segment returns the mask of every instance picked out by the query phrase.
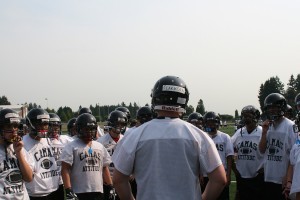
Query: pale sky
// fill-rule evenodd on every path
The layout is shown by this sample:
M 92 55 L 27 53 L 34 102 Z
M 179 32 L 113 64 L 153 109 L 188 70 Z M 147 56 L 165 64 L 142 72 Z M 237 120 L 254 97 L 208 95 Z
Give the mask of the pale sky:
M 156 81 L 163 76 L 172 75 L 181 77 L 187 83 L 190 93 L 190 100 L 188 104 L 196 108 L 197 102 L 202 98 L 206 110 L 224 114 L 234 115 L 236 108 L 239 112 L 243 107 L 250 104 L 259 107 L 258 94 L 260 85 L 271 77 L 276 76 L 286 85 L 291 75 L 300 74 L 300 1 L 264 0 L 256 0 L 252 1 L 238 0 L 203 1 L 195 0 L 179 1 L 153 0 L 149 1 L 137 0 L 87 0 L 54 0 L 50 1 L 32 0 L 1 0 L 0 5 L 0 96 L 5 95 L 12 104 L 22 104 L 26 102 L 34 102 L 42 106 L 57 109 L 61 106 L 70 106 L 75 112 L 80 106 L 99 105 L 115 105 L 122 102 L 127 104 L 135 102 L 141 106 L 151 102 L 150 93 Z

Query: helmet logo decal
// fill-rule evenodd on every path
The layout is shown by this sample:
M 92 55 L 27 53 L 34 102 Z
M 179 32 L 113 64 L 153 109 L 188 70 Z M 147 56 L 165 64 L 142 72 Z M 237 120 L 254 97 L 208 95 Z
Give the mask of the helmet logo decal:
M 37 115 L 37 119 L 49 119 L 51 117 L 48 115 L 45 114 L 41 115 Z
M 176 92 L 179 93 L 185 94 L 185 88 L 177 86 L 171 85 L 163 85 L 162 87 L 162 91 Z
M 15 113 L 7 113 L 5 116 L 5 118 L 19 118 L 19 115 Z

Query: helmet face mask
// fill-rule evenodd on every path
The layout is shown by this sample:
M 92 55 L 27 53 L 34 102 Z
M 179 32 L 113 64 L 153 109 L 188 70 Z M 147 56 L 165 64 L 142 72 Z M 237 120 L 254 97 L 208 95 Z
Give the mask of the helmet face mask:
M 242 109 L 241 114 L 241 119 L 245 125 L 249 125 L 253 123 L 255 124 L 258 123 L 259 117 L 260 119 L 260 114 L 259 110 L 254 107 L 255 106 L 250 105 L 248 106 L 246 106 Z
M 56 114 L 54 113 L 50 113 L 49 116 L 50 116 L 49 123 L 48 136 L 51 138 L 55 138 L 57 139 L 61 133 L 61 121 L 60 117 Z
M 191 113 L 188 117 L 187 122 L 188 122 L 201 129 L 203 129 L 203 118 L 201 114 L 197 112 L 193 112 L 195 113 Z
M 76 118 L 73 118 L 69 120 L 67 125 L 67 129 L 68 133 L 71 137 L 77 135 L 76 126 L 75 127 Z
M 267 119 L 272 120 L 270 121 L 275 121 L 281 118 L 284 114 L 286 107 L 287 103 L 285 97 L 282 95 L 278 93 L 271 93 L 265 98 L 264 103 L 264 110 L 266 113 Z
M 20 117 L 17 112 L 11 109 L 4 109 L 0 111 L 0 134 L 1 136 L 6 142 L 11 143 L 15 141 L 19 141 L 20 139 L 20 137 L 18 135 L 18 129 L 20 122 Z
M 88 142 L 93 140 L 96 138 L 97 130 L 98 124 L 97 126 L 96 118 L 92 115 L 88 113 L 84 113 L 77 117 L 75 124 L 77 130 L 77 134 L 79 138 L 83 140 L 84 142 Z
M 33 109 L 29 111 L 26 117 L 26 123 L 29 129 L 29 134 L 34 138 L 44 138 L 48 136 L 49 121 L 50 117 L 47 111 L 44 110 L 40 108 L 33 108 Z
M 203 116 L 204 130 L 209 133 L 214 133 L 219 129 L 220 123 L 220 119 L 219 115 L 218 115 L 214 112 L 208 112 Z
M 117 134 L 124 134 L 126 130 L 128 121 L 127 117 L 125 113 L 121 111 L 115 110 L 110 113 L 108 118 L 107 125 L 109 126 L 109 130 L 112 131 Z

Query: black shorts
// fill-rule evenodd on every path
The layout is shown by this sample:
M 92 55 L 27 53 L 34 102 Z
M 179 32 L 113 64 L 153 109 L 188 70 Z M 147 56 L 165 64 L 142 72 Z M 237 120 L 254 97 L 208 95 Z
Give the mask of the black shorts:
M 80 200 L 103 200 L 103 193 L 97 192 L 91 192 L 87 193 L 76 193 L 76 194 L 79 199 Z

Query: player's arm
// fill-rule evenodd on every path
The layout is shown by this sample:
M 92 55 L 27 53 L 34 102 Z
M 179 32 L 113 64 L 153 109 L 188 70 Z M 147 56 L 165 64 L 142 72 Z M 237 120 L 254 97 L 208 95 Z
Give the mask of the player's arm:
M 22 141 L 17 141 L 19 142 L 14 142 L 13 145 L 14 150 L 19 163 L 19 167 L 22 174 L 23 180 L 27 182 L 28 182 L 32 181 L 33 177 L 33 172 L 26 160 L 25 157 L 25 155 L 23 155 L 22 150 L 24 145 Z
M 121 200 L 134 200 L 134 199 L 133 195 L 131 191 L 131 187 L 129 182 L 130 176 L 124 174 L 120 172 L 116 169 L 114 169 L 113 178 L 113 183 L 116 190 Z
M 230 155 L 226 157 L 227 161 L 227 170 L 226 175 L 227 181 L 227 185 L 230 185 L 231 181 L 231 173 L 232 167 L 233 157 L 234 156 Z
M 296 200 L 300 200 L 300 192 L 297 192 L 296 195 Z
M 207 174 L 209 179 L 208 183 L 202 197 L 203 200 L 210 200 L 217 199 L 220 194 L 225 186 L 227 182 L 226 175 L 226 173 L 223 165 L 220 165 L 210 173 Z
M 64 188 L 66 189 L 71 188 L 70 173 L 71 165 L 67 163 L 62 161 L 61 163 L 62 165 L 61 171 L 61 175 L 63 180 Z
M 110 174 L 108 166 L 104 166 L 106 167 L 103 167 L 103 183 L 106 185 L 112 185 L 113 184 Z
M 259 143 L 259 149 L 260 153 L 264 154 L 266 150 L 267 144 L 267 132 L 269 128 L 270 124 L 269 120 L 265 120 L 262 125 L 262 134 L 261 139 Z

